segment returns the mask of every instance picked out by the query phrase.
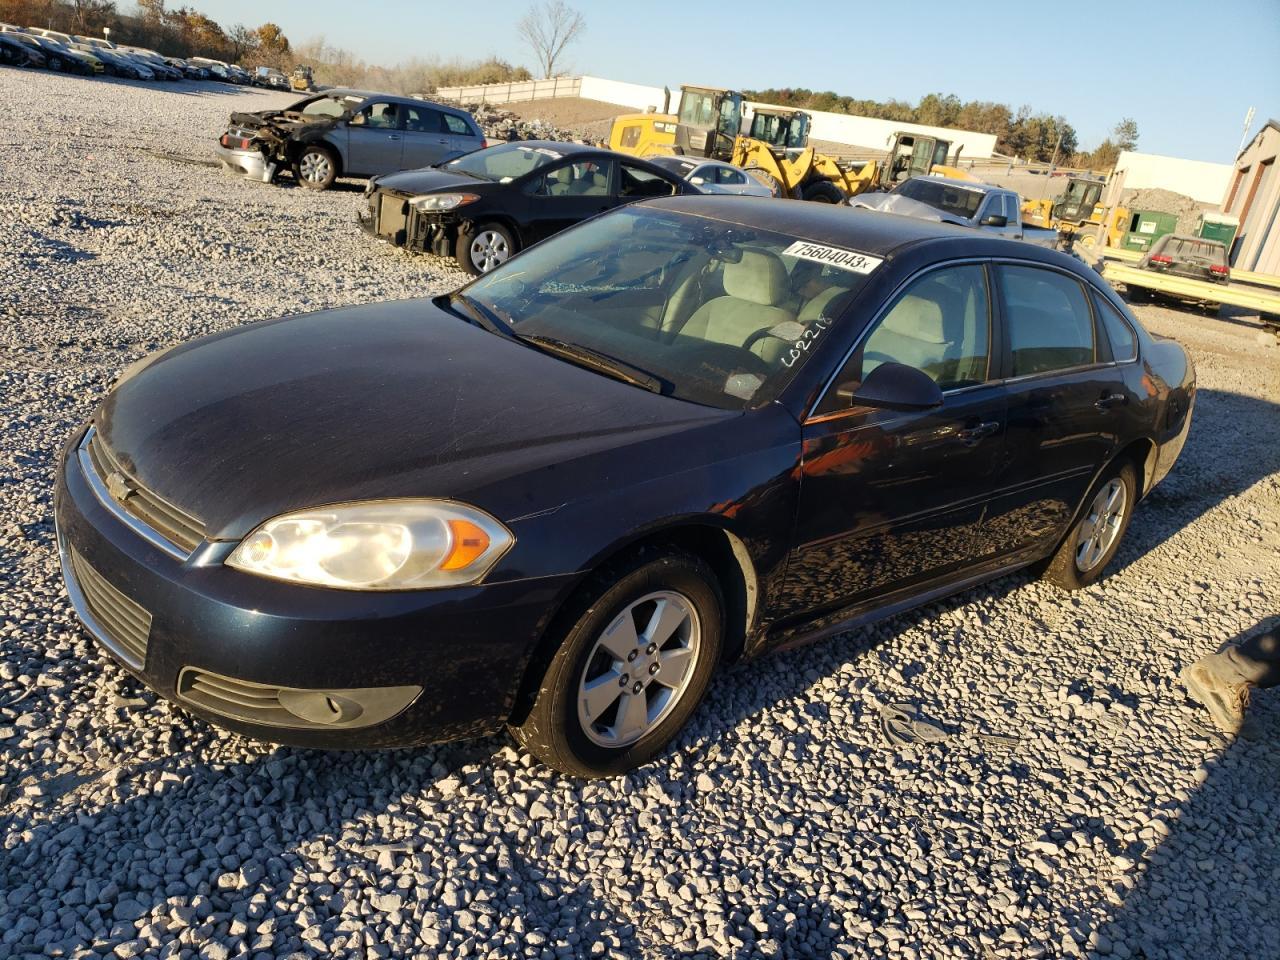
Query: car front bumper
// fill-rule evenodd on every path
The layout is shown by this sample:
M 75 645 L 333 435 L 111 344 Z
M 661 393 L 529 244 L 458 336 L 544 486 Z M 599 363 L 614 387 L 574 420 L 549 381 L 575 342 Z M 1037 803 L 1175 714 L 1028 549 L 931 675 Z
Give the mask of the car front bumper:
M 270 183 L 277 169 L 277 164 L 268 160 L 260 151 L 231 149 L 218 144 L 214 148 L 215 155 L 224 168 L 252 179 Z
M 183 561 L 139 535 L 138 527 L 94 480 L 92 467 L 81 462 L 79 435 L 63 454 L 55 494 L 55 522 L 64 578 L 73 607 L 92 636 L 121 665 L 158 694 L 217 725 L 266 741 L 321 748 L 401 747 L 486 734 L 498 730 L 511 713 L 528 658 L 571 577 L 551 577 L 431 591 L 364 592 L 302 587 L 242 573 L 222 564 L 233 544 L 204 542 Z
M 457 232 L 462 221 L 450 212 L 421 212 L 408 202 L 408 197 L 379 190 L 375 190 L 366 196 L 365 203 L 357 212 L 356 219 L 360 228 L 372 237 L 412 251 L 430 253 L 446 257 L 452 256 Z

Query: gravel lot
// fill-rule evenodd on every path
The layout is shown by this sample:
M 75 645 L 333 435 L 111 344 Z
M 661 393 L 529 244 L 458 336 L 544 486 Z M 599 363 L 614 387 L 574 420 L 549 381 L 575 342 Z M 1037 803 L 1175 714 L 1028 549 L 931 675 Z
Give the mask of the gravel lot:
M 246 182 L 163 154 L 204 159 L 230 108 L 261 109 L 284 95 L 184 85 L 157 87 L 0 70 L 0 101 L 10 103 L 0 142 L 0 309 L 2 316 L 0 484 L 0 956 L 376 956 L 1041 957 L 1259 957 L 1280 955 L 1280 854 L 1275 803 L 1280 774 L 1280 693 L 1257 697 L 1250 736 L 1225 741 L 1175 682 L 1178 667 L 1280 610 L 1280 349 L 1262 344 L 1253 317 L 1217 319 L 1145 306 L 1138 312 L 1154 331 L 1179 338 L 1195 352 L 1201 387 L 1191 440 L 1175 472 L 1138 512 L 1111 578 L 1073 597 L 1016 576 L 842 638 L 728 670 L 667 758 L 623 780 L 577 784 L 532 765 L 500 738 L 380 755 L 276 749 L 218 731 L 155 699 L 102 656 L 77 626 L 59 580 L 50 505 L 55 452 L 121 368 L 146 351 L 186 338 L 282 313 L 446 291 L 462 280 L 448 265 L 369 244 L 353 224 L 358 188 L 323 194 Z M 911 703 L 949 734 L 942 742 L 890 750 L 878 733 L 879 702 Z

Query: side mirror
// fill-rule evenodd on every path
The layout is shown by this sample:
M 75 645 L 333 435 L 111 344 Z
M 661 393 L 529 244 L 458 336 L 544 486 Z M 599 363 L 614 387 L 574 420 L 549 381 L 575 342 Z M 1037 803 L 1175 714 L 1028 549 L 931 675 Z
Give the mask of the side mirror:
M 1007 226 L 1008 220 L 1006 216 L 998 215 L 990 215 L 983 218 L 980 222 L 980 226 L 990 226 L 1000 228 Z
M 894 410 L 913 411 L 926 410 L 938 407 L 943 403 L 942 391 L 929 376 L 916 368 L 894 362 L 886 362 L 877 367 L 859 384 L 845 384 L 837 387 L 837 397 L 847 399 L 853 404 Z
M 692 177 L 689 182 L 694 185 L 699 186 L 703 185 L 707 181 L 702 177 Z

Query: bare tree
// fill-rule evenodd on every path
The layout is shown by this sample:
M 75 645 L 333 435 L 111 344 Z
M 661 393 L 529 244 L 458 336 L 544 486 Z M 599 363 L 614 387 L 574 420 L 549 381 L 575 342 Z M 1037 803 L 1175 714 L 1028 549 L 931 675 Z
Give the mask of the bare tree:
M 581 13 L 569 6 L 562 0 L 544 0 L 544 2 L 533 4 L 518 24 L 518 32 L 534 53 L 544 77 L 554 77 L 556 64 L 566 47 L 585 30 L 586 23 Z

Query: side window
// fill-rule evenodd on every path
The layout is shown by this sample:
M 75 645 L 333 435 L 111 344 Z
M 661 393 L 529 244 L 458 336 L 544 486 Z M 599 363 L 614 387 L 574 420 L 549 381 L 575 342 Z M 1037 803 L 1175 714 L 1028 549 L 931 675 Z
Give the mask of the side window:
M 1021 218 L 1021 213 L 1017 205 L 1016 199 L 1013 195 L 1006 194 L 1004 197 L 1004 209 L 1008 224 L 1015 225 L 1019 223 Z
M 441 114 L 435 110 L 414 105 L 401 105 L 405 122 L 403 128 L 410 132 L 431 133 L 438 133 L 442 131 Z
M 734 186 L 740 186 L 746 183 L 746 174 L 728 167 L 717 167 L 717 179 L 720 184 Z
M 1136 357 L 1136 336 L 1128 322 L 1122 317 L 1118 311 L 1101 297 L 1094 294 L 1094 303 L 1110 346 L 1113 359 L 1117 362 L 1132 360 Z
M 672 195 L 675 191 L 675 186 L 665 179 L 651 172 L 624 162 L 620 166 L 619 196 L 628 199 L 655 197 Z
M 447 113 L 443 115 L 447 130 L 450 134 L 466 136 L 476 136 L 475 132 L 470 126 L 464 118 L 451 114 Z
M 397 125 L 397 108 L 395 104 L 384 102 L 373 102 L 368 104 L 352 117 L 348 124 L 355 126 L 363 126 L 374 129 L 395 129 Z
M 535 192 L 537 195 L 555 197 L 605 197 L 609 195 L 609 173 L 610 161 L 583 161 L 582 162 L 562 164 L 547 172 L 542 178 Z
M 1095 361 L 1093 325 L 1088 301 L 1081 283 L 1063 274 L 1041 268 L 1001 265 L 996 268 L 1004 306 L 1012 364 L 1009 376 L 1017 377 L 1091 364 Z
M 834 385 L 859 384 L 873 369 L 886 362 L 898 362 L 925 372 L 944 390 L 979 384 L 988 378 L 990 354 L 990 309 L 984 269 L 979 265 L 965 265 L 935 269 L 916 280 L 897 297 L 841 371 L 823 401 L 819 412 L 830 412 L 848 404 L 837 397 Z
M 1004 198 L 1002 194 L 993 194 L 988 198 L 983 207 L 978 222 L 992 216 L 1003 216 L 1007 218 L 1007 215 L 1004 204 Z

